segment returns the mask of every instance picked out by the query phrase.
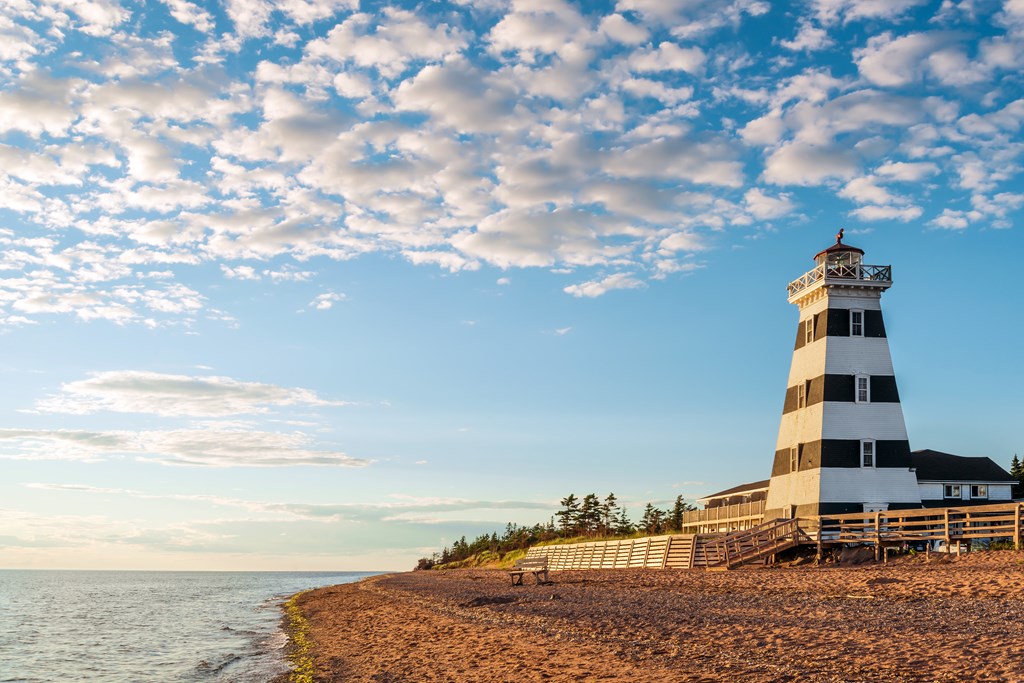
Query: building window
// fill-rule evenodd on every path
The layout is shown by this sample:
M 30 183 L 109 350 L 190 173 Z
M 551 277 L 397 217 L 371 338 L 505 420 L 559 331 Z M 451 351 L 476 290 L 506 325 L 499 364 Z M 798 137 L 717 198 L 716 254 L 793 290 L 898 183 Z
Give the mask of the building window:
M 807 403 L 807 382 L 801 382 L 797 387 L 797 409 L 806 407 Z
M 815 325 L 814 326 L 815 319 L 813 315 L 805 321 L 805 344 L 809 344 L 814 341 Z
M 870 403 L 870 377 L 866 375 L 857 375 L 855 378 L 855 402 L 860 403 Z
M 797 472 L 799 468 L 799 460 L 800 446 L 795 446 L 790 448 L 790 472 Z
M 863 337 L 864 335 L 864 311 L 860 310 L 850 310 L 850 336 Z
M 961 485 L 948 484 L 944 486 L 944 498 L 951 499 L 961 499 Z
M 875 468 L 875 442 L 872 440 L 861 440 L 861 466 L 865 468 Z
M 976 498 L 981 499 L 987 499 L 988 497 L 987 485 L 971 485 L 971 498 L 974 499 Z

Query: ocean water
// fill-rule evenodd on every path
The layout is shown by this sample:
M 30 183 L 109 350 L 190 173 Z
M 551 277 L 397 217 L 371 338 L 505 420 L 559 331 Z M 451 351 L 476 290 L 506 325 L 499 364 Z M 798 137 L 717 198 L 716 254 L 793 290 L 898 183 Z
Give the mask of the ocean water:
M 0 683 L 29 683 L 87 681 L 91 683 L 162 682 L 265 683 L 288 670 L 282 649 L 287 639 L 281 629 L 282 603 L 288 596 L 305 589 L 355 581 L 378 572 L 176 572 L 0 570 Z

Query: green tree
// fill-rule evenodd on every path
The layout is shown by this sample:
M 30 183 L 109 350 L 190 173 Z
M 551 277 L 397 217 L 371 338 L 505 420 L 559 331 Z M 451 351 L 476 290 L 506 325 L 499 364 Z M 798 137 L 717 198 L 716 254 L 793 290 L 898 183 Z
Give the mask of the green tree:
M 597 533 L 600 526 L 602 515 L 601 504 L 599 499 L 594 493 L 586 494 L 581 504 L 578 516 L 578 526 L 581 532 L 586 535 L 592 535 Z
M 619 515 L 615 522 L 615 533 L 621 535 L 627 535 L 631 534 L 636 530 L 629 518 L 625 507 L 619 507 Z
M 616 511 L 618 507 L 617 499 L 614 493 L 609 493 L 602 504 L 601 508 L 602 518 L 602 528 L 601 533 L 606 536 L 612 532 L 616 519 Z
M 684 513 L 696 509 L 693 505 L 684 502 L 682 495 L 678 495 L 674 503 L 670 516 L 670 529 L 676 531 L 681 531 L 683 521 Z
M 649 502 L 645 508 L 644 513 L 639 524 L 640 528 L 649 534 L 659 533 L 663 529 L 665 517 L 665 512 L 655 507 Z
M 570 494 L 559 502 L 563 507 L 555 515 L 558 519 L 558 526 L 563 536 L 570 536 L 575 533 L 578 527 L 579 505 L 579 501 L 574 494 Z
M 1016 479 L 1016 483 L 1013 487 L 1012 495 L 1015 499 L 1024 496 L 1024 463 L 1022 463 L 1017 454 L 1014 454 L 1011 463 L 1010 473 L 1013 478 Z

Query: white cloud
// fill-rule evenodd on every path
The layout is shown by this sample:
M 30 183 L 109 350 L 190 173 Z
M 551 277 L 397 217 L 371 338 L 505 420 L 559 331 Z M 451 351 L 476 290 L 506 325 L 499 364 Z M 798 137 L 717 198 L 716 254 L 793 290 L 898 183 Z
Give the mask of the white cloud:
M 31 72 L 15 83 L 14 87 L 3 90 L 0 94 L 0 132 L 20 131 L 37 138 L 44 133 L 55 136 L 65 134 L 77 116 L 72 106 L 78 92 L 85 85 L 81 80 L 51 78 L 45 71 L 40 70 Z
M 866 176 L 853 179 L 847 183 L 838 194 L 843 197 L 861 203 L 889 204 L 899 201 L 896 197 L 877 184 L 877 179 L 871 176 Z
M 422 60 L 436 62 L 462 49 L 467 41 L 461 31 L 446 24 L 431 25 L 412 12 L 395 8 L 385 8 L 381 22 L 375 22 L 373 15 L 365 13 L 354 14 L 333 28 L 325 38 L 309 41 L 305 51 L 308 58 L 331 60 L 342 63 L 350 63 L 363 68 L 374 68 L 387 79 L 401 74 L 411 62 Z
M 791 40 L 782 40 L 778 43 L 787 50 L 800 51 L 804 50 L 811 52 L 823 49 L 830 46 L 833 42 L 829 36 L 827 31 L 815 25 L 806 19 L 802 19 L 799 24 L 800 28 L 796 36 Z
M 896 181 L 913 182 L 919 182 L 938 173 L 940 169 L 937 165 L 931 162 L 887 162 L 875 170 L 877 174 Z
M 767 194 L 759 188 L 752 188 L 744 194 L 744 203 L 746 210 L 757 218 L 763 220 L 769 220 L 781 217 L 791 212 L 795 208 L 789 194 L 783 194 L 773 197 Z
M 169 9 L 172 16 L 178 21 L 184 24 L 193 26 L 196 30 L 204 33 L 211 32 L 214 28 L 214 24 L 212 16 L 206 11 L 188 0 L 161 0 Z
M 575 38 L 584 36 L 588 30 L 587 24 L 576 8 L 563 0 L 517 0 L 512 7 L 512 11 L 505 15 L 491 30 L 486 39 L 494 52 L 515 52 L 523 61 L 531 62 L 540 54 L 550 54 L 559 52 L 572 46 Z M 620 32 L 624 28 L 619 24 Z
M 399 110 L 416 110 L 429 112 L 439 124 L 467 132 L 496 132 L 516 124 L 511 119 L 515 111 L 518 93 L 513 83 L 503 76 L 484 71 L 470 64 L 467 60 L 455 58 L 442 65 L 431 65 L 424 68 L 413 78 L 403 82 L 393 95 L 396 106 Z
M 766 160 L 764 176 L 767 181 L 779 185 L 818 185 L 832 179 L 848 179 L 855 175 L 859 168 L 859 163 L 854 154 L 843 148 L 834 146 L 819 146 L 796 142 L 791 142 L 774 151 Z
M 72 460 L 95 462 L 127 455 L 145 461 L 169 465 L 227 467 L 276 467 L 301 465 L 359 467 L 368 466 L 370 461 L 352 457 L 337 451 L 312 449 L 312 438 L 300 432 L 285 433 L 250 430 L 196 429 L 133 432 L 112 431 L 0 429 L 0 459 L 37 460 Z
M 614 154 L 606 165 L 606 170 L 623 177 L 675 178 L 701 184 L 731 187 L 740 187 L 743 182 L 742 164 L 736 160 L 737 151 L 724 140 L 711 139 L 705 140 L 692 140 L 682 137 L 660 139 L 632 146 Z
M 868 40 L 867 46 L 854 52 L 860 74 L 872 82 L 883 87 L 902 87 L 930 76 L 948 85 L 958 86 L 972 84 L 989 78 L 992 70 L 991 65 L 971 62 L 958 44 L 964 39 L 964 35 L 948 32 L 914 33 L 896 38 L 887 32 Z
M 683 71 L 693 75 L 699 75 L 702 71 L 706 60 L 706 56 L 700 47 L 683 48 L 672 42 L 663 42 L 655 49 L 641 49 L 631 55 L 627 64 L 634 70 L 642 72 Z
M 343 301 L 346 299 L 346 294 L 334 292 L 326 292 L 318 295 L 310 302 L 309 306 L 316 310 L 328 310 L 332 308 L 335 303 Z
M 147 413 L 165 416 L 219 417 L 233 415 L 266 413 L 272 408 L 291 406 L 338 406 L 346 403 L 321 399 L 312 390 L 251 382 L 243 382 L 223 376 L 190 376 L 141 371 L 106 371 L 92 374 L 88 379 L 65 383 L 61 388 L 61 393 L 36 403 L 36 411 L 82 415 L 104 411 L 128 413 Z
M 647 29 L 631 22 L 620 14 L 611 14 L 601 19 L 598 30 L 612 39 L 621 43 L 630 45 L 639 44 L 647 40 L 649 33 Z
M 596 298 L 612 290 L 625 289 L 633 289 L 645 287 L 644 283 L 636 279 L 630 273 L 616 273 L 599 280 L 595 280 L 568 286 L 564 288 L 565 292 L 577 298 Z
M 846 23 L 859 20 L 878 19 L 892 20 L 900 17 L 914 7 L 925 4 L 928 0 L 813 0 L 813 7 L 819 19 L 825 23 L 833 23 L 839 21 Z
M 863 206 L 849 212 L 864 221 L 895 220 L 906 222 L 919 218 L 922 214 L 922 208 L 914 206 Z

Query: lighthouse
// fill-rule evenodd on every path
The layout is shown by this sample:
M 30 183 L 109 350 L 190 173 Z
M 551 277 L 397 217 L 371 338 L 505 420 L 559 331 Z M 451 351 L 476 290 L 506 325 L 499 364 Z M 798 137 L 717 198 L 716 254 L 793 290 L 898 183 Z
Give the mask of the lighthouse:
M 765 507 L 765 519 L 921 507 L 922 503 L 913 464 L 880 304 L 882 295 L 892 284 L 892 266 L 864 264 L 864 251 L 844 243 L 841 229 L 834 244 L 814 255 L 815 267 L 788 284 L 788 301 L 799 308 L 799 320 Z

